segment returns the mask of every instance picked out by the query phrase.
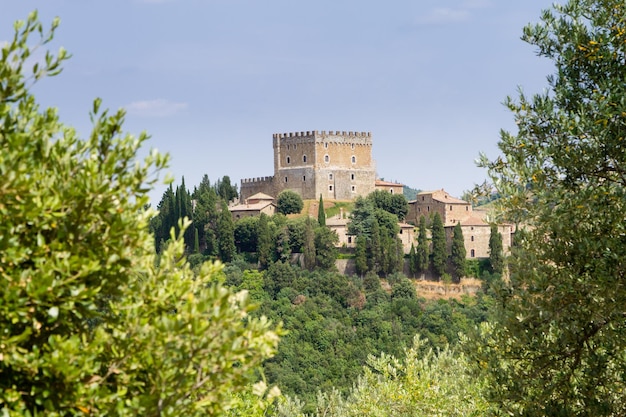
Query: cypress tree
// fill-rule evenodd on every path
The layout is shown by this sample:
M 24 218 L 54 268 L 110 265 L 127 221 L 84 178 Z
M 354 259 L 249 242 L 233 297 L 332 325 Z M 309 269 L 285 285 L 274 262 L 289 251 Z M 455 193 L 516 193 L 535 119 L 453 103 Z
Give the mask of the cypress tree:
M 234 223 L 232 217 L 225 200 L 222 200 L 221 209 L 219 214 L 217 236 L 218 234 L 218 243 L 220 259 L 224 262 L 230 262 L 233 258 L 236 252 L 236 249 L 234 237 Z
M 321 193 L 320 196 L 318 208 L 318 222 L 320 227 L 322 227 L 326 226 L 326 218 L 323 199 Z
M 303 248 L 304 263 L 304 267 L 309 270 L 313 270 L 315 266 L 316 260 L 315 239 L 315 235 L 314 230 L 311 219 L 307 216 L 305 223 L 304 243 Z
M 445 273 L 447 257 L 446 242 L 445 231 L 441 217 L 438 212 L 434 214 L 431 230 L 432 247 L 431 260 L 434 272 L 440 277 Z
M 409 269 L 412 277 L 414 278 L 418 270 L 418 261 L 416 252 L 414 244 L 412 242 L 409 254 Z
M 497 224 L 491 224 L 489 243 L 489 259 L 492 272 L 495 273 L 502 274 L 504 267 L 504 261 L 503 250 L 502 237 L 501 233 L 499 233 Z
M 262 269 L 266 269 L 271 262 L 272 244 L 272 235 L 271 237 L 268 221 L 268 216 L 262 213 L 259 218 L 259 221 L 257 227 L 257 251 L 259 266 Z
M 453 236 L 451 248 L 451 253 L 450 257 L 453 268 L 454 277 L 458 280 L 465 275 L 466 263 L 466 251 L 464 243 L 464 239 L 460 223 L 457 223 L 454 228 L 453 232 Z
M 362 276 L 368 271 L 367 252 L 367 239 L 362 235 L 356 238 L 355 263 L 356 273 Z
M 429 264 L 429 257 L 430 253 L 427 235 L 426 218 L 423 216 L 421 216 L 419 225 L 418 240 L 418 246 L 416 250 L 416 269 L 418 273 L 423 273 L 427 271 Z
M 197 228 L 194 227 L 194 248 L 193 252 L 195 253 L 199 253 L 199 239 L 198 232 Z

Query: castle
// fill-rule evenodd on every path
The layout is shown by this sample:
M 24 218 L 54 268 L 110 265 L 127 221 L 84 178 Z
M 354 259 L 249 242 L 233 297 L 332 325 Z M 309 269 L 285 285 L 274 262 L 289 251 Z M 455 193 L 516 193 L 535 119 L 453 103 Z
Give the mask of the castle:
M 267 194 L 275 197 L 283 190 L 290 190 L 296 192 L 304 199 L 317 199 L 321 194 L 325 200 L 351 200 L 358 196 L 365 196 L 376 189 L 376 172 L 375 163 L 372 157 L 372 136 L 370 132 L 322 131 L 308 131 L 304 132 L 273 134 L 274 175 L 241 180 L 240 200 L 244 201 L 249 197 L 259 193 Z

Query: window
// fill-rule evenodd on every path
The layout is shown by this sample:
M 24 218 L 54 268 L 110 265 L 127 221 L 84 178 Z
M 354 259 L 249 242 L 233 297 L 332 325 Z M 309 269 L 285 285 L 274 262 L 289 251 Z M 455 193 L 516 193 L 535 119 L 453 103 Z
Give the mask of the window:
M 422 197 L 422 201 L 424 201 L 425 197 L 423 195 Z
M 355 144 L 353 144 L 355 143 L 351 144 L 351 149 L 354 149 L 355 148 Z
M 353 184 L 351 187 L 351 191 L 354 192 L 356 192 L 356 188 Z
M 351 161 L 353 165 L 354 164 L 356 163 L 356 157 L 354 155 L 351 157 Z
M 418 212 L 421 212 L 421 208 L 419 206 L 418 208 Z
M 328 144 L 326 141 L 324 144 L 324 148 L 327 149 L 328 148 Z
M 288 156 L 287 155 L 286 160 L 287 164 L 290 164 L 290 157 Z
M 285 184 L 286 183 L 288 182 L 288 177 L 284 177 Z
M 290 146 L 288 143 L 287 148 L 287 150 L 290 150 Z
M 427 206 L 427 210 L 429 213 L 429 206 Z
M 355 179 L 355 175 L 353 172 L 351 175 L 351 180 L 354 181 Z
M 473 259 L 475 256 L 475 250 L 473 249 L 471 249 L 470 254 L 470 255 Z
M 389 190 L 390 194 L 393 194 L 394 192 L 393 188 L 390 188 Z
M 331 182 L 333 179 L 333 174 L 331 173 L 329 173 L 328 178 Z
M 306 155 L 303 155 L 303 162 L 306 163 L 307 162 L 307 158 Z
M 466 206 L 466 211 L 469 211 L 469 206 Z
M 303 182 L 307 181 L 306 180 L 306 176 L 301 177 L 303 178 Z
M 329 191 L 333 191 L 333 185 L 329 185 Z
M 352 236 L 348 236 L 348 243 L 352 243 Z
M 400 229 L 399 234 L 403 234 L 403 229 Z
M 471 240 L 473 243 L 474 239 L 474 236 L 471 236 Z
M 450 205 L 449 210 L 452 211 L 453 209 L 452 205 Z
M 324 161 L 325 163 L 329 163 L 329 155 L 326 154 L 324 157 Z

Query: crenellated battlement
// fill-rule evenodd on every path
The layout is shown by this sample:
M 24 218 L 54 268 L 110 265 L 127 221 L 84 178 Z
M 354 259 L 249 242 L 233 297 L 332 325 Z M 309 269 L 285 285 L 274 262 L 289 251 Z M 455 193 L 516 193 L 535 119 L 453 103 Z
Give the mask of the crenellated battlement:
M 328 138 L 340 137 L 345 138 L 371 138 L 371 132 L 341 131 L 319 131 L 316 130 L 312 131 L 291 132 L 287 133 L 276 133 L 272 135 L 274 139 L 302 138 L 317 138 L 321 139 Z
M 245 184 L 266 183 L 270 183 L 272 182 L 274 177 L 272 176 L 266 176 L 264 177 L 259 177 L 242 179 L 241 181 L 242 185 Z

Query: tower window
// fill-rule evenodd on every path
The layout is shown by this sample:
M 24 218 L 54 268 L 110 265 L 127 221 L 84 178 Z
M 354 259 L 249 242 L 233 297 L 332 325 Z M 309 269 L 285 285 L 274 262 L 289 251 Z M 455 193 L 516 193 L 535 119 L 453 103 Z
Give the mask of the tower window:
M 329 163 L 330 158 L 328 157 L 330 156 L 326 154 L 324 157 L 324 161 L 325 163 Z
M 474 239 L 474 236 L 471 236 L 471 240 L 473 243 Z
M 352 150 L 353 149 L 355 148 L 355 144 L 353 142 L 351 145 Z
M 356 192 L 356 188 L 353 184 L 351 187 L 351 191 L 354 192 Z
M 303 182 L 307 181 L 306 180 L 306 176 L 301 177 L 303 178 Z
M 354 155 L 351 157 L 351 161 L 353 165 L 354 164 L 356 163 L 356 157 Z
M 354 181 L 355 179 L 355 175 L 353 172 L 351 175 L 351 180 Z
M 287 156 L 286 159 L 287 164 L 290 164 L 290 156 Z
M 333 179 L 333 174 L 331 173 L 329 173 L 328 178 L 331 182 Z
M 328 148 L 328 144 L 326 141 L 324 144 L 324 148 L 327 149 Z
M 303 155 L 303 162 L 306 163 L 307 162 L 307 158 L 306 155 Z
M 475 250 L 473 249 L 471 249 L 470 254 L 470 255 L 473 259 L 475 256 Z
M 285 184 L 286 183 L 288 182 L 288 177 L 284 177 Z
M 329 185 L 329 191 L 333 191 L 333 185 Z

